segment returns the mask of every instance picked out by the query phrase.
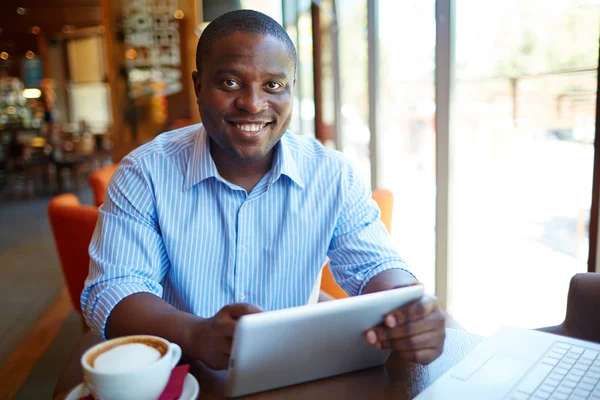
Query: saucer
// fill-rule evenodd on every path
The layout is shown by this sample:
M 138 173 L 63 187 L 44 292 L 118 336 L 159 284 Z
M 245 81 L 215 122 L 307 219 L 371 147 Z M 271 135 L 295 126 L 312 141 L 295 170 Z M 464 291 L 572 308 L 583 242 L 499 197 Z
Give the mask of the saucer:
M 199 394 L 199 386 L 198 382 L 194 376 L 188 373 L 185 378 L 182 393 L 179 399 L 182 400 L 196 400 Z M 65 399 L 66 400 L 77 400 L 81 398 L 90 394 L 89 390 L 85 384 L 81 383 L 71 391 Z

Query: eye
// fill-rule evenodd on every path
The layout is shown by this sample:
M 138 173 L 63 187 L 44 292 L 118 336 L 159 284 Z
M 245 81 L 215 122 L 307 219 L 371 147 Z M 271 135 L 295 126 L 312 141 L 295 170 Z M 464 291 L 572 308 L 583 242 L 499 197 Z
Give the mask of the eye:
M 223 81 L 223 84 L 228 88 L 238 88 L 240 87 L 239 83 L 234 80 L 230 79 Z
M 282 87 L 282 85 L 280 83 L 271 81 L 272 82 L 268 82 L 266 86 L 267 86 L 268 89 L 272 90 L 276 90 Z

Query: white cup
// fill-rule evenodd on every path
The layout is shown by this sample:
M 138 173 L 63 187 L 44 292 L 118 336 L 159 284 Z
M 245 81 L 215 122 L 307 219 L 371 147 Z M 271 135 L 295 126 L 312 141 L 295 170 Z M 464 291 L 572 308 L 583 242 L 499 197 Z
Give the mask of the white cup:
M 85 382 L 93 396 L 100 400 L 157 400 L 167 384 L 172 370 L 180 360 L 181 354 L 181 348 L 177 345 L 159 337 L 146 335 L 137 335 L 118 338 L 100 343 L 87 350 L 83 355 L 81 359 Z M 119 346 L 135 343 L 144 344 L 157 350 L 161 354 L 158 360 L 131 370 L 123 371 L 113 371 L 95 368 L 95 362 L 99 356 Z

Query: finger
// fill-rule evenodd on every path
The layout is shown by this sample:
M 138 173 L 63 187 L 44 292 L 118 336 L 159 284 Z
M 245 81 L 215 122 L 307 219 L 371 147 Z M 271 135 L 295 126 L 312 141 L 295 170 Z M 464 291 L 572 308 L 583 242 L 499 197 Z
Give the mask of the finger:
M 368 343 L 375 345 L 376 343 L 380 341 L 380 339 L 378 339 L 377 331 L 375 329 L 371 329 L 365 332 L 365 339 L 366 339 Z
M 234 319 L 238 319 L 244 315 L 253 314 L 263 312 L 260 308 L 251 304 L 243 303 L 236 303 L 224 307 L 222 311 L 226 311 L 229 316 Z
M 385 340 L 381 342 L 381 348 L 386 349 L 390 349 L 398 351 L 411 351 L 432 348 L 437 348 L 443 345 L 445 338 L 445 330 L 441 329 L 436 329 L 434 330 L 428 331 L 417 335 L 398 339 Z
M 441 355 L 443 351 L 443 347 L 438 348 L 433 348 L 423 349 L 412 351 L 400 351 L 396 352 L 397 356 L 402 359 L 418 363 L 423 365 L 427 365 L 436 359 Z
M 436 329 L 443 329 L 445 325 L 445 317 L 443 313 L 440 311 L 428 315 L 421 320 L 409 322 L 394 328 L 390 328 L 382 324 L 379 325 L 371 329 L 377 337 L 378 340 L 387 340 L 413 336 L 428 331 Z
M 407 321 L 413 321 L 425 318 L 428 315 L 440 310 L 439 308 L 439 304 L 436 297 L 429 295 L 425 295 L 418 301 L 411 303 L 407 308 L 405 313 L 406 315 Z
M 408 322 L 421 319 L 439 309 L 439 305 L 435 296 L 426 295 L 414 302 L 410 303 L 391 312 L 385 316 L 384 321 L 385 325 L 391 328 L 402 325 Z

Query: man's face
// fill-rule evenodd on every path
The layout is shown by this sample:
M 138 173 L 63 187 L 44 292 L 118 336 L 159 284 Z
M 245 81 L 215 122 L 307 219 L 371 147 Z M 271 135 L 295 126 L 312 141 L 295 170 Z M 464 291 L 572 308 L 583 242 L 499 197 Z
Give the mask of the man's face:
M 204 61 L 202 71 L 193 75 L 196 95 L 202 122 L 211 139 L 229 155 L 238 161 L 249 162 L 261 160 L 269 153 L 285 132 L 291 122 L 294 78 L 294 61 L 288 54 L 284 43 L 275 37 L 235 32 L 213 42 L 211 55 Z

